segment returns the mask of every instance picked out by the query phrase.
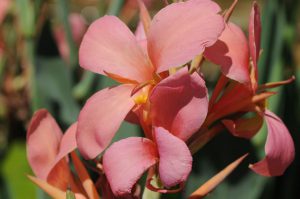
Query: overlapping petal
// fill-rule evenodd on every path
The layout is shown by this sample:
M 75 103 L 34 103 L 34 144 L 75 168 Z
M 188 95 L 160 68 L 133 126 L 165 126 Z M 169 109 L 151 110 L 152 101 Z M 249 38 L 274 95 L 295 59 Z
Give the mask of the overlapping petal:
M 195 73 L 190 75 L 185 67 L 173 75 L 161 81 L 153 90 L 150 97 L 151 107 L 151 114 L 154 126 L 159 126 L 163 127 L 179 138 L 186 140 L 197 130 L 198 130 L 204 121 L 208 110 L 208 98 L 207 89 L 205 85 L 205 82 L 199 74 Z
M 159 73 L 173 67 L 182 65 L 191 60 L 198 54 L 202 53 L 206 47 L 213 45 L 217 40 L 224 28 L 224 20 L 218 13 L 220 10 L 219 6 L 215 3 L 209 0 L 191 0 L 184 2 L 174 3 L 159 11 L 154 17 L 150 26 L 148 37 L 148 53 L 153 64 Z
M 156 163 L 158 159 L 158 157 L 155 145 L 151 140 L 145 138 L 131 137 L 122 140 L 114 143 L 110 148 L 108 148 L 103 157 L 103 165 L 105 173 L 109 182 L 114 195 L 118 196 L 122 196 L 130 194 L 133 186 L 145 171 Z
M 268 131 L 268 135 L 266 143 L 265 148 L 266 157 L 261 161 L 249 166 L 252 170 L 261 175 L 268 176 L 275 176 L 282 175 L 288 166 L 290 165 L 294 158 L 295 153 L 294 148 L 294 144 L 292 139 L 288 130 L 279 117 L 278 118 L 275 114 L 268 110 L 266 110 L 265 114 L 265 118 L 267 123 Z
M 134 101 L 131 97 L 131 92 L 134 86 L 132 85 L 123 84 L 119 86 L 111 88 L 107 88 L 100 91 L 93 95 L 86 103 L 80 113 L 78 121 L 78 127 L 76 136 L 78 147 L 82 155 L 86 158 L 93 159 L 98 155 L 110 144 L 111 140 L 120 126 L 122 122 L 128 113 L 134 105 Z
M 240 27 L 234 24 L 229 22 L 229 23 L 225 25 L 225 29 L 217 42 L 213 46 L 206 48 L 204 55 L 208 60 L 212 61 L 212 62 L 221 66 L 222 73 L 229 78 L 245 84 L 250 82 L 249 67 L 249 52 L 248 41 Z
M 229 131 L 231 133 L 235 136 L 244 138 L 249 139 L 251 139 L 259 130 L 262 127 L 263 123 L 263 117 L 257 113 L 254 113 L 256 114 L 252 117 L 248 118 L 239 118 L 235 120 L 230 120 L 228 119 L 222 120 L 222 122 L 226 127 Z
M 27 154 L 29 162 L 33 170 L 37 177 L 42 179 L 59 188 L 62 190 L 66 190 L 67 186 L 73 183 L 70 169 L 69 168 L 66 156 L 72 151 L 75 150 L 76 146 L 75 134 L 76 132 L 76 123 L 71 126 L 64 135 L 62 133 L 56 122 L 53 118 L 47 111 L 42 109 L 36 112 L 33 117 L 28 129 L 27 136 Z
M 192 166 L 192 157 L 190 152 L 185 142 L 173 135 L 162 127 L 158 127 L 154 129 L 155 133 L 155 137 L 157 145 L 159 156 L 160 157 L 159 164 L 159 175 L 162 182 L 164 186 L 168 187 L 168 188 L 184 182 L 187 178 L 191 170 Z
M 54 163 L 59 152 L 60 143 L 63 135 L 61 130 L 54 119 L 46 110 L 43 109 L 36 112 L 33 117 L 29 125 L 27 133 L 27 155 L 29 163 L 32 169 L 36 176 L 44 180 L 47 180 L 48 175 L 53 166 L 53 161 Z
M 79 61 L 81 66 L 86 69 L 101 74 L 105 74 L 105 72 L 111 73 L 125 78 L 139 82 L 143 82 L 152 78 L 152 68 L 150 67 L 146 57 L 137 42 L 135 37 L 125 24 L 117 18 L 113 16 L 105 16 L 92 23 L 88 29 L 84 37 L 79 50 Z

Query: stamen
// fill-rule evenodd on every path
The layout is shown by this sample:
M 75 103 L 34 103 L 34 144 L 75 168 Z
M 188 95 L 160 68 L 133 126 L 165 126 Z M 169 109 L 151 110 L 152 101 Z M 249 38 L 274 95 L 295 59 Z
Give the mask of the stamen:
M 202 63 L 204 59 L 203 54 L 199 54 L 201 55 L 198 55 L 192 60 L 189 72 L 191 74 L 198 70 L 200 68 L 201 64 Z
M 295 80 L 295 76 L 292 76 L 292 77 L 286 80 L 277 82 L 273 82 L 264 84 L 259 86 L 258 90 L 261 91 L 266 90 L 264 89 L 269 89 L 278 87 L 283 85 L 288 84 L 294 81 Z
M 128 79 L 112 73 L 106 72 L 108 71 L 103 71 L 108 77 L 120 83 L 125 84 L 137 84 L 139 83 L 135 80 Z
M 148 98 L 148 95 L 147 95 L 143 93 L 139 95 L 134 98 L 134 102 L 139 105 L 142 104 L 146 103 Z
M 224 19 L 227 23 L 229 20 L 229 19 L 233 12 L 238 2 L 238 0 L 234 0 L 234 1 L 228 10 L 225 11 L 223 15 L 224 15 Z

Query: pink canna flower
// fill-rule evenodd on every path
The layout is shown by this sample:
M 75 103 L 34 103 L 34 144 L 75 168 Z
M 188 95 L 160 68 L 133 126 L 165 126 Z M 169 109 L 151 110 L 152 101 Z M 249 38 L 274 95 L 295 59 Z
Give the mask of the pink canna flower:
M 75 136 L 77 125 L 75 122 L 63 135 L 59 127 L 51 115 L 46 110 L 42 109 L 35 113 L 29 125 L 27 135 L 27 156 L 30 165 L 37 178 L 31 177 L 29 178 L 32 180 L 52 196 L 56 198 L 65 198 L 65 191 L 69 188 L 76 194 L 76 198 L 98 198 L 95 190 L 93 186 L 89 185 L 93 191 L 85 191 L 84 183 L 92 182 L 87 175 L 86 171 L 83 171 L 80 161 L 75 153 L 73 151 L 77 148 Z M 80 182 L 70 169 L 67 156 L 69 153 L 73 153 L 72 157 L 76 170 L 79 174 Z
M 211 120 L 219 119 L 236 111 L 247 112 L 254 112 L 254 116 L 249 118 L 227 119 L 222 120 L 223 123 L 232 134 L 236 136 L 250 139 L 256 134 L 263 124 L 263 119 L 266 120 L 268 131 L 268 135 L 265 148 L 266 156 L 263 160 L 250 166 L 251 169 L 257 173 L 266 176 L 275 176 L 282 175 L 288 166 L 290 165 L 294 158 L 294 144 L 289 132 L 281 120 L 276 115 L 266 108 L 265 101 L 266 99 L 275 93 L 265 91 L 267 88 L 271 88 L 291 82 L 293 78 L 285 81 L 258 86 L 258 74 L 257 65 L 260 49 L 260 36 L 261 32 L 260 15 L 258 5 L 254 3 L 251 12 L 249 26 L 249 42 L 251 61 L 251 66 L 249 76 L 249 85 L 236 84 L 225 92 L 221 99 L 216 103 L 210 111 L 214 114 L 209 114 L 208 119 L 215 118 Z M 238 59 L 239 54 L 241 50 L 249 47 L 244 42 L 244 47 L 239 49 L 229 45 L 226 45 L 232 53 L 228 54 L 233 62 Z M 225 41 L 225 43 L 230 44 L 231 38 L 229 41 Z M 243 110 L 238 110 L 240 106 Z M 249 62 L 250 57 L 246 58 Z M 239 96 L 235 94 L 239 92 Z
M 249 71 L 249 51 L 248 42 L 246 37 L 241 28 L 232 22 L 228 22 L 225 24 L 225 28 L 218 40 L 213 46 L 207 48 L 204 53 L 204 57 L 215 64 L 220 65 L 222 73 L 227 77 L 231 79 L 239 82 L 243 84 L 250 84 Z M 224 16 L 224 18 L 227 22 L 237 3 L 237 0 L 235 0 Z
M 141 106 L 137 114 L 146 130 L 146 136 L 151 139 L 151 127 L 148 122 L 152 122 L 149 106 L 155 110 L 155 106 L 163 107 L 163 102 L 171 110 L 171 106 L 177 106 L 177 111 L 172 111 L 176 115 L 165 114 L 167 118 L 154 121 L 155 125 L 159 124 L 171 132 L 175 127 L 175 123 L 172 119 L 176 120 L 185 119 L 193 125 L 198 122 L 197 126 L 190 129 L 198 129 L 202 124 L 207 111 L 207 95 L 204 80 L 197 74 L 190 77 L 186 69 L 179 71 L 176 77 L 170 76 L 164 80 L 170 67 L 180 66 L 188 62 L 198 54 L 203 52 L 205 48 L 214 44 L 224 27 L 224 19 L 217 13 L 221 10 L 218 5 L 209 0 L 190 0 L 185 2 L 175 3 L 167 6 L 156 14 L 151 22 L 149 18 L 146 34 L 147 38 L 147 48 L 143 48 L 138 40 L 125 25 L 117 18 L 113 16 L 105 16 L 94 22 L 87 31 L 84 37 L 79 50 L 79 57 L 80 65 L 86 69 L 109 77 L 121 83 L 121 85 L 99 91 L 88 100 L 80 113 L 78 121 L 77 138 L 78 147 L 85 158 L 94 158 L 106 148 L 122 122 L 129 113 L 135 112 Z M 204 110 L 203 116 L 198 114 L 199 118 L 187 120 L 183 115 L 191 113 L 193 104 Z M 178 99 L 178 105 L 175 101 L 170 104 L 166 98 L 160 102 L 155 98 L 163 96 L 161 90 L 167 90 Z M 189 95 L 185 97 L 179 97 L 174 93 L 184 93 Z M 191 133 L 187 135 L 181 135 L 181 138 L 189 137 Z M 185 82 L 184 78 L 189 82 L 184 85 L 179 85 Z M 180 131 L 187 130 L 182 125 Z M 186 86 L 193 89 L 189 91 Z M 160 117 L 154 112 L 155 117 Z M 192 114 L 192 118 L 198 116 Z M 151 94 L 152 88 L 155 93 Z M 150 101 L 147 99 L 152 96 Z
M 154 127 L 154 140 L 152 140 L 145 138 L 132 137 L 121 140 L 112 144 L 112 146 L 107 149 L 103 157 L 103 167 L 112 190 L 115 196 L 126 196 L 131 195 L 132 189 L 133 187 L 144 172 L 150 168 L 153 170 L 158 169 L 159 177 L 164 187 L 169 188 L 182 183 L 186 180 L 191 170 L 192 164 L 192 157 L 190 152 L 184 141 L 183 141 L 170 133 L 162 127 Z M 147 183 L 148 188 L 164 193 L 168 192 L 169 190 L 159 189 L 150 185 L 150 178 Z

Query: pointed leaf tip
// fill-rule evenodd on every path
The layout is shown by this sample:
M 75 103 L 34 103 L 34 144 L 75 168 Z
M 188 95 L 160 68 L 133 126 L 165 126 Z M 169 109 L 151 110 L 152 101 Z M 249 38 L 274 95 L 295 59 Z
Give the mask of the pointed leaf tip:
M 198 189 L 190 195 L 189 199 L 199 199 L 203 198 L 209 193 L 215 189 L 217 185 L 221 183 L 239 164 L 248 156 L 248 153 L 247 153 L 230 164 L 217 174 L 206 182 Z
M 65 199 L 66 197 L 66 196 L 65 192 L 64 192 L 57 188 L 51 185 L 45 181 L 44 181 L 33 176 L 27 175 L 27 176 L 31 181 L 37 185 L 48 194 L 52 197 L 56 199 Z

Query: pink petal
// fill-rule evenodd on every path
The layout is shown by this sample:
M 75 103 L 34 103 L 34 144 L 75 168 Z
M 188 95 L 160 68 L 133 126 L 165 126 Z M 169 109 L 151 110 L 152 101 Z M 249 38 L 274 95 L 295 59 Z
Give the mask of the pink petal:
M 131 92 L 134 86 L 124 84 L 116 87 L 104 89 L 91 96 L 81 111 L 78 119 L 77 140 L 78 147 L 81 153 L 85 158 L 92 159 L 101 153 L 110 143 L 116 132 L 129 111 L 134 106 L 134 102 L 131 97 Z
M 163 127 L 179 138 L 186 140 L 197 130 L 200 128 L 206 117 L 208 109 L 208 98 L 207 89 L 204 81 L 200 75 L 196 73 L 190 75 L 186 67 L 171 76 L 170 76 L 159 83 L 153 90 L 150 97 L 151 107 L 151 116 L 152 114 L 153 125 Z
M 85 19 L 79 14 L 77 13 L 73 13 L 71 14 L 70 14 L 68 19 L 71 27 L 72 35 L 75 42 L 75 43 L 79 45 L 85 32 L 87 28 Z
M 66 190 L 70 184 L 72 180 L 72 175 L 66 158 L 68 154 L 75 150 L 77 146 L 76 141 L 76 137 L 77 123 L 73 123 L 75 124 L 71 125 L 63 136 L 61 140 L 59 150 L 57 155 L 55 159 L 52 163 L 49 169 L 49 173 L 46 180 L 57 187 L 61 188 L 61 190 Z M 73 191 L 74 189 L 76 185 L 72 186 Z
M 160 159 L 159 162 L 159 175 L 163 185 L 169 188 L 185 181 L 190 173 L 192 166 L 192 157 L 190 152 L 186 144 L 180 139 L 174 136 L 162 127 L 157 127 L 159 128 L 155 128 L 155 136 L 159 154 Z
M 241 28 L 236 25 L 232 23 L 228 23 L 225 28 L 222 34 L 217 42 L 213 46 L 209 47 L 205 50 L 204 57 L 216 64 L 220 65 L 223 74 L 229 78 L 237 81 L 241 83 L 250 83 L 249 64 L 249 53 L 248 42 Z
M 54 119 L 45 109 L 41 109 L 35 113 L 29 125 L 27 133 L 27 155 L 29 163 L 33 171 L 37 177 L 46 180 L 49 173 L 53 166 L 53 163 L 55 160 L 59 150 L 59 146 L 63 135 L 59 127 Z
M 142 22 L 140 21 L 135 32 L 135 36 L 139 44 L 143 50 L 144 54 L 146 55 L 148 54 L 147 49 L 147 41 L 146 36 Z
M 255 114 L 255 116 L 248 118 L 239 118 L 235 120 L 230 120 L 228 119 L 222 120 L 222 122 L 230 132 L 231 133 L 235 136 L 244 138 L 249 139 L 250 139 L 259 131 L 263 124 L 263 118 L 259 114 Z
M 257 62 L 259 57 L 260 49 L 261 30 L 261 26 L 260 13 L 259 8 L 256 2 L 254 2 L 252 8 L 250 16 L 249 27 L 249 40 L 250 54 L 253 62 L 255 79 L 254 85 L 253 89 L 256 90 L 257 86 L 258 76 Z
M 210 46 L 216 42 L 224 28 L 224 21 L 222 16 L 218 15 L 220 9 L 217 4 L 209 0 L 190 0 L 185 2 L 175 3 L 167 6 L 156 14 L 151 23 L 148 38 L 148 52 L 151 59 L 158 72 L 161 72 L 167 70 L 171 67 L 182 65 L 191 60 L 197 55 L 203 52 L 205 47 Z
M 265 148 L 266 157 L 261 161 L 250 166 L 251 169 L 257 173 L 264 176 L 278 176 L 283 174 L 286 169 L 291 163 L 293 161 L 295 153 L 294 148 L 294 144 L 292 139 L 288 130 L 280 118 L 270 111 L 266 110 L 265 114 L 265 118 L 267 123 L 268 131 L 268 135 L 266 143 Z
M 131 193 L 132 188 L 145 171 L 156 163 L 158 158 L 155 145 L 151 140 L 144 138 L 130 137 L 114 143 L 111 147 L 108 148 L 103 157 L 103 167 L 107 178 L 109 182 L 114 195 L 119 196 L 123 196 Z
M 3 20 L 5 17 L 7 13 L 11 3 L 11 0 L 1 0 L 0 3 L 0 24 L 2 24 Z
M 148 80 L 152 78 L 152 70 L 147 61 L 146 57 L 136 41 L 135 37 L 125 24 L 117 18 L 113 16 L 104 16 L 91 24 L 84 37 L 79 50 L 79 61 L 81 66 L 96 73 L 105 74 L 105 72 L 111 73 L 131 80 L 135 80 L 141 82 Z
M 60 143 L 59 151 L 53 164 L 53 167 L 58 162 L 65 157 L 70 153 L 77 148 L 76 137 L 77 126 L 77 122 L 73 124 L 67 129 L 67 130 L 63 136 Z

